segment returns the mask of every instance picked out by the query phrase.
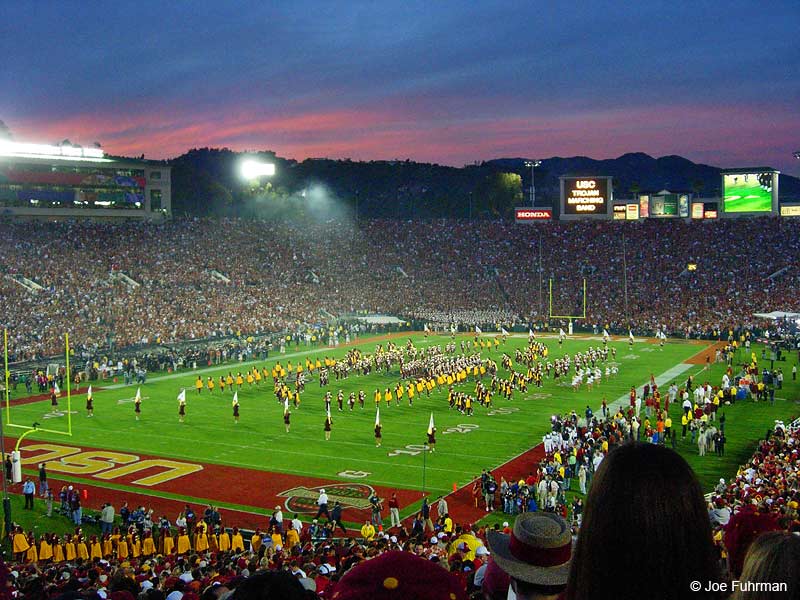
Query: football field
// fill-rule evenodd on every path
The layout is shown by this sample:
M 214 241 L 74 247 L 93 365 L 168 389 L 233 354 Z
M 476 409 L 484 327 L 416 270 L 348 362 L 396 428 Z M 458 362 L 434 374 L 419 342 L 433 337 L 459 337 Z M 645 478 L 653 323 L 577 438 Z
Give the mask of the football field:
M 405 515 L 419 501 L 422 489 L 436 496 L 467 484 L 485 469 L 494 469 L 538 445 L 549 428 L 550 415 L 576 410 L 581 417 L 589 405 L 597 413 L 603 399 L 626 402 L 632 384 L 640 390 L 653 374 L 664 389 L 673 381 L 681 385 L 689 374 L 703 370 L 703 360 L 697 359 L 710 343 L 670 340 L 662 350 L 655 340 L 638 339 L 631 349 L 625 337 L 609 343 L 616 351 L 618 375 L 589 390 L 572 391 L 568 377 L 557 383 L 546 377 L 542 387 L 515 393 L 510 401 L 495 393 L 492 408 L 476 405 L 473 417 L 448 408 L 446 385 L 416 396 L 411 407 L 405 395 L 400 404 L 381 402 L 382 447 L 376 447 L 374 435 L 376 408 L 373 398 L 375 389 L 393 388 L 400 380 L 399 369 L 336 380 L 332 374 L 327 388 L 321 388 L 316 373 L 310 375 L 298 409 L 291 410 L 291 431 L 285 432 L 282 403 L 277 401 L 271 379 L 239 389 L 240 422 L 234 423 L 231 390 L 196 393 L 195 380 L 247 371 L 254 366 L 271 368 L 275 364 L 344 356 L 349 347 L 301 347 L 288 349 L 285 355 L 271 354 L 268 360 L 228 364 L 151 376 L 145 385 L 124 385 L 112 380 L 93 382 L 94 417 L 87 417 L 85 393 L 71 397 L 72 437 L 35 431 L 21 443 L 23 466 L 33 475 L 39 462 L 46 461 L 52 478 L 90 487 L 98 494 L 176 502 L 185 498 L 192 503 L 213 503 L 244 515 L 269 513 L 276 503 L 291 511 L 311 513 L 319 487 L 331 487 L 357 511 L 366 508 L 364 496 L 374 489 L 383 496 L 397 489 Z M 782 396 L 775 407 L 757 406 L 755 425 L 735 416 L 749 407 L 734 405 L 728 415 L 729 451 L 748 451 L 773 418 L 789 418 L 795 404 Z M 67 431 L 67 398 L 62 397 L 55 412 L 47 399 L 11 405 L 11 424 L 39 426 L 58 431 Z M 556 339 L 539 336 L 552 359 L 603 345 L 599 337 L 573 337 L 560 347 Z M 527 345 L 527 336 L 512 337 L 495 347 L 495 337 L 483 335 L 487 348 L 474 350 L 498 363 L 498 377 L 509 375 L 500 365 L 501 357 Z M 404 334 L 391 340 L 402 346 L 411 338 L 417 347 L 449 343 L 451 336 Z M 331 440 L 324 440 L 324 390 L 333 392 Z M 428 454 L 422 450 L 432 413 L 437 430 L 436 452 Z M 701 478 L 707 486 L 731 466 L 709 462 Z M 365 408 L 347 408 L 348 395 L 363 389 L 366 394 Z M 185 422 L 179 423 L 177 395 L 185 388 L 187 399 Z M 388 341 L 375 338 L 356 343 L 365 354 Z M 142 390 L 141 419 L 136 421 L 133 400 L 138 387 Z M 455 389 L 474 395 L 473 376 Z M 722 365 L 713 367 L 708 380 L 718 385 Z M 6 436 L 18 436 L 24 430 L 6 425 Z M 335 396 L 342 389 L 345 409 L 339 412 Z M 474 336 L 457 336 L 456 343 L 466 340 L 472 345 Z M 679 424 L 679 407 L 673 407 L 672 416 Z M 687 442 L 678 451 L 693 453 Z

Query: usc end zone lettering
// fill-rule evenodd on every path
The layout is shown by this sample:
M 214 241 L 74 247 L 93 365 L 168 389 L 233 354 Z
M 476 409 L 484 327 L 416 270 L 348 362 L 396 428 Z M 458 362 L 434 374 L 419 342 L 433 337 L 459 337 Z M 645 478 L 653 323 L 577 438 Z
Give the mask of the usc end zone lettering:
M 138 455 L 99 450 L 82 450 L 82 448 L 43 443 L 24 446 L 21 450 L 24 457 L 21 461 L 23 465 L 37 465 L 45 462 L 49 471 L 74 475 L 89 475 L 96 479 L 109 480 L 125 477 L 137 472 L 154 469 L 164 469 L 161 473 L 149 475 L 132 481 L 129 483 L 148 487 L 155 486 L 204 469 L 201 465 L 164 459 L 140 459 Z

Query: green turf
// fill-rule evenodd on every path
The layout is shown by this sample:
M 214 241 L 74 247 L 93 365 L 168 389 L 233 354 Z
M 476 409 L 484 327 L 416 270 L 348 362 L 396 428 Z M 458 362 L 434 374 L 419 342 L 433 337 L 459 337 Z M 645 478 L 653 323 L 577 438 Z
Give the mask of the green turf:
M 619 376 L 590 392 L 576 393 L 547 379 L 542 389 L 531 388 L 525 398 L 517 392 L 511 402 L 495 397 L 495 409 L 502 408 L 504 414 L 488 415 L 486 410 L 478 406 L 472 418 L 447 409 L 445 389 L 435 391 L 430 398 L 417 396 L 411 408 L 405 399 L 400 407 L 382 404 L 383 448 L 375 448 L 373 433 L 375 414 L 372 392 L 396 384 L 399 371 L 349 378 L 339 383 L 332 376 L 329 388 L 334 394 L 332 439 L 325 442 L 323 432 L 324 411 L 323 392 L 315 379 L 308 384 L 299 410 L 293 412 L 291 434 L 284 433 L 281 404 L 276 401 L 271 382 L 240 391 L 241 423 L 233 423 L 230 392 L 196 395 L 193 384 L 199 372 L 216 375 L 239 370 L 239 364 L 151 378 L 143 387 L 142 421 L 135 421 L 132 401 L 137 386 L 124 386 L 95 393 L 95 418 L 85 417 L 85 395 L 72 398 L 73 438 L 38 432 L 25 439 L 130 452 L 339 480 L 338 473 L 348 470 L 368 471 L 365 484 L 420 490 L 423 482 L 423 456 L 418 447 L 423 444 L 430 414 L 434 412 L 438 432 L 436 453 L 425 456 L 425 488 L 432 493 L 444 493 L 471 480 L 484 468 L 494 468 L 540 442 L 549 425 L 549 415 L 574 409 L 582 415 L 587 404 L 597 409 L 604 395 L 610 402 L 627 393 L 631 385 L 642 386 L 652 372 L 657 376 L 700 351 L 702 346 L 671 340 L 663 351 L 641 340 L 630 351 L 625 341 L 613 342 L 618 352 Z M 795 412 L 792 401 L 780 400 L 775 407 L 738 405 L 727 410 L 729 443 L 725 460 L 710 455 L 699 461 L 694 447 L 681 446 L 707 489 L 721 476 L 730 476 L 774 418 L 787 418 Z M 66 430 L 66 418 L 42 419 L 50 411 L 49 400 L 11 408 L 11 422 L 26 425 L 37 421 L 53 429 Z M 367 393 L 366 409 L 338 413 L 334 397 L 340 387 L 346 393 L 363 388 Z M 552 357 L 600 345 L 599 340 L 569 339 L 560 350 L 556 340 L 546 339 Z M 301 357 L 343 356 L 345 349 L 299 348 Z M 178 424 L 176 395 L 186 386 L 188 402 L 186 423 Z M 526 343 L 525 337 L 509 339 L 498 351 L 483 352 L 499 362 L 502 351 L 510 352 Z M 412 337 L 418 346 L 449 341 L 449 337 L 432 337 L 426 340 L 419 333 Z M 362 343 L 365 352 L 373 352 L 375 341 Z M 472 393 L 475 385 L 471 379 L 461 388 Z M 257 362 L 259 366 L 275 364 L 275 357 Z M 796 398 L 796 388 L 785 393 L 781 396 Z M 281 358 L 284 365 L 292 352 Z M 53 477 L 65 478 L 52 469 Z M 715 384 L 721 376 L 714 371 Z

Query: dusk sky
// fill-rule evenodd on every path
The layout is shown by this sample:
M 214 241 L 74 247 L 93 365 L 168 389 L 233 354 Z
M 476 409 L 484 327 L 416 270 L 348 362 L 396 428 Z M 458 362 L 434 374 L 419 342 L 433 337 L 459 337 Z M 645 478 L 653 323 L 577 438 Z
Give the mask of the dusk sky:
M 86 145 L 98 140 L 109 153 L 167 159 L 202 146 L 270 150 L 289 158 L 328 157 L 360 160 L 405 158 L 456 165 L 500 157 L 590 156 L 603 159 L 638 150 L 656 156 L 672 154 L 723 167 L 767 165 L 800 176 L 800 162 L 791 156 L 800 146 L 800 6 L 799 0 L 746 2 L 696 2 L 459 1 L 351 2 L 109 1 L 4 1 L 0 2 L 0 116 L 19 141 L 52 143 L 65 138 Z

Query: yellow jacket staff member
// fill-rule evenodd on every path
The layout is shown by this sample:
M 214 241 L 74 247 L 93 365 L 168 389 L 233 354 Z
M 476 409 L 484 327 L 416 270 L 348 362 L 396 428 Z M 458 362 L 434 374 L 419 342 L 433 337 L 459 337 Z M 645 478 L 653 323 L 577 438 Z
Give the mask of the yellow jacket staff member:
M 375 528 L 370 521 L 366 521 L 362 527 L 360 532 L 362 537 L 367 541 L 372 541 L 376 534 Z

